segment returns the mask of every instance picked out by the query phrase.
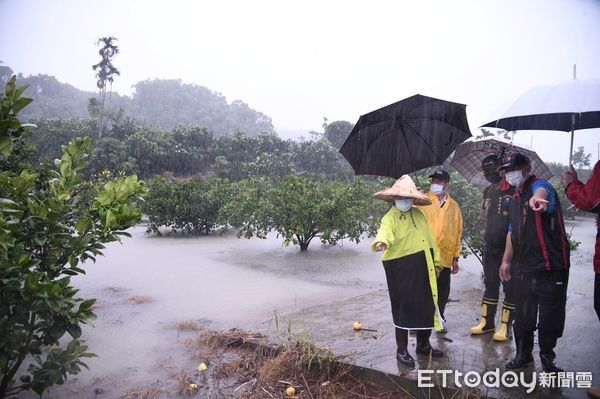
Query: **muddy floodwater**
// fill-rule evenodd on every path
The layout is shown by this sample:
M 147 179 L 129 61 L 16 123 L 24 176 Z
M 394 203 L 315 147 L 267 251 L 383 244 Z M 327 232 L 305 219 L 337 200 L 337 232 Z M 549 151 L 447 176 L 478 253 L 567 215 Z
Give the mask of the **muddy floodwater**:
M 85 361 L 91 369 L 69 379 L 66 385 L 51 389 L 47 398 L 119 398 L 133 388 L 172 382 L 174 371 L 196 368 L 197 360 L 191 359 L 182 343 L 189 333 L 177 328 L 178 323 L 192 321 L 211 329 L 220 330 L 238 327 L 268 335 L 275 341 L 285 339 L 289 333 L 303 336 L 359 365 L 416 378 L 416 371 L 404 369 L 395 362 L 393 330 L 384 274 L 379 255 L 370 252 L 370 240 L 329 247 L 313 241 L 307 253 L 300 253 L 297 246 L 282 247 L 282 239 L 271 233 L 267 240 L 237 238 L 234 233 L 205 236 L 147 236 L 143 225 L 130 230 L 134 238 L 110 244 L 96 263 L 85 264 L 87 274 L 74 280 L 84 298 L 98 298 L 95 309 L 98 319 L 84 329 L 84 341 L 98 357 Z M 496 344 L 491 342 L 491 335 L 471 337 L 468 329 L 477 323 L 482 292 L 481 266 L 473 256 L 461 260 L 461 272 L 452 278 L 451 301 L 446 309 L 449 331 L 445 336 L 433 335 L 432 344 L 444 349 L 448 356 L 440 362 L 430 365 L 418 358 L 418 367 L 484 371 L 503 366 L 513 355 L 514 342 Z M 573 227 L 573 238 L 582 244 L 573 252 L 565 333 L 557 347 L 557 362 L 571 372 L 592 372 L 594 385 L 600 385 L 600 326 L 592 305 L 593 281 L 592 261 L 595 226 L 592 218 L 580 218 L 575 222 L 568 222 L 567 230 Z M 585 389 L 570 388 L 557 391 L 536 390 L 538 397 L 585 397 Z M 500 397 L 519 397 L 519 391 L 492 391 L 488 394 Z M 353 321 L 361 321 L 363 326 L 376 331 L 355 332 L 352 328 Z M 410 340 L 410 350 L 414 355 L 414 336 Z M 534 371 L 541 371 L 535 350 L 536 363 Z M 163 397 L 178 397 L 176 392 Z

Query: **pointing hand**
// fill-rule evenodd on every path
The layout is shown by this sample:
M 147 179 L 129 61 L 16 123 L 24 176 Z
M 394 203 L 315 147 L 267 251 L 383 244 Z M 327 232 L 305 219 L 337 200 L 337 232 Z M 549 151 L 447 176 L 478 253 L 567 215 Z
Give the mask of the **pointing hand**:
M 543 212 L 547 211 L 548 201 L 540 198 L 532 197 L 529 202 L 529 205 L 531 209 L 537 212 Z

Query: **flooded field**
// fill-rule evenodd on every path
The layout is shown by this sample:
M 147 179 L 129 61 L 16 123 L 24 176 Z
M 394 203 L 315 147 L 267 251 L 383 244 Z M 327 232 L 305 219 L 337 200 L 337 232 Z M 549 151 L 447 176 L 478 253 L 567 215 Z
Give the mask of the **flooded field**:
M 193 322 L 211 329 L 222 330 L 238 327 L 268 335 L 275 342 L 285 340 L 290 331 L 313 341 L 317 346 L 329 348 L 356 364 L 375 368 L 382 371 L 414 377 L 417 373 L 398 366 L 394 356 L 395 346 L 384 274 L 379 255 L 369 252 L 370 240 L 328 248 L 314 241 L 307 253 L 300 253 L 297 247 L 282 247 L 282 240 L 273 234 L 267 239 L 238 239 L 232 232 L 222 236 L 146 236 L 142 225 L 132 230 L 133 238 L 109 245 L 97 263 L 86 265 L 87 275 L 74 280 L 82 296 L 99 298 L 95 311 L 99 319 L 83 329 L 85 342 L 98 357 L 87 361 L 90 369 L 70 379 L 65 386 L 52 389 L 47 398 L 82 397 L 125 397 L 133 388 L 175 384 L 177 371 L 196 369 L 197 360 L 190 357 L 183 343 L 193 332 L 184 329 L 185 322 Z M 452 279 L 451 301 L 447 310 L 449 334 L 431 338 L 448 356 L 432 367 L 465 370 L 485 370 L 503 366 L 513 355 L 513 343 L 493 344 L 490 336 L 472 338 L 468 333 L 470 326 L 476 324 L 482 292 L 481 267 L 474 257 L 461 260 L 461 272 Z M 592 308 L 593 274 L 591 263 L 595 230 L 592 219 L 583 218 L 574 227 L 573 238 L 583 243 L 573 254 L 565 337 L 558 342 L 556 361 L 570 371 L 592 371 L 597 386 L 600 381 L 600 326 Z M 555 392 L 556 397 L 585 397 L 584 389 Z M 357 320 L 373 331 L 354 332 L 351 324 Z M 414 353 L 414 338 L 410 338 L 410 350 Z M 421 358 L 421 368 L 429 367 Z

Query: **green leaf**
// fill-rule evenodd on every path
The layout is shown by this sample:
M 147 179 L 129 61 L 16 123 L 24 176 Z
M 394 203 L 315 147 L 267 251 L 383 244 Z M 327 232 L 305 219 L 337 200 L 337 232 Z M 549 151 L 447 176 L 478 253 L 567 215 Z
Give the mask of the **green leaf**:
M 39 246 L 44 246 L 47 240 L 47 238 L 45 237 L 41 237 L 37 236 L 35 237 L 34 238 L 34 242 Z
M 78 274 L 86 274 L 85 270 L 80 268 L 74 267 L 70 268 L 72 269 L 68 269 L 70 270 L 77 273 Z
M 96 299 L 89 299 L 81 302 L 81 303 L 79 306 L 79 310 L 80 312 L 89 310 L 95 303 L 96 301 Z
M 67 327 L 67 331 L 73 338 L 77 339 L 81 336 L 82 332 L 81 328 L 79 325 L 75 324 L 69 324 Z
M 29 86 L 27 83 L 26 85 L 24 85 L 18 89 L 16 90 L 15 95 L 14 93 L 15 98 L 19 98 Z
M 117 224 L 117 219 L 114 213 L 110 210 L 109 209 L 106 213 L 106 217 L 105 226 L 107 229 L 110 229 L 116 226 Z
M 30 98 L 18 98 L 20 99 L 16 100 L 13 106 L 13 111 L 14 113 L 18 113 L 20 111 L 34 100 Z
M 72 163 L 70 157 L 66 157 L 64 155 L 62 160 L 61 158 L 59 169 L 62 176 L 66 178 L 71 176 L 72 174 Z
M 62 202 L 67 201 L 71 198 L 71 196 L 69 192 L 63 191 L 58 194 L 57 199 Z
M 16 76 L 13 76 L 7 84 L 5 90 L 5 94 L 8 99 L 12 99 L 15 92 L 16 86 Z
M 0 136 L 0 152 L 2 155 L 9 156 L 11 152 L 13 145 L 11 138 L 8 136 Z
M 106 206 L 111 205 L 115 198 L 115 195 L 114 190 L 106 189 L 105 187 L 105 190 L 99 193 L 98 198 L 99 203 L 104 206 Z

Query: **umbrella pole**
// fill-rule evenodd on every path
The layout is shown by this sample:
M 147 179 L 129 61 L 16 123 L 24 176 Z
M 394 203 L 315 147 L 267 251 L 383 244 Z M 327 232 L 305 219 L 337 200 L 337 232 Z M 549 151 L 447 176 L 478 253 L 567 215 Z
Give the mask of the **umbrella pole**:
M 571 136 L 570 147 L 569 158 L 569 162 L 568 166 L 570 166 L 572 161 L 573 146 L 574 138 L 574 130 L 575 120 L 575 116 L 576 115 L 572 114 L 572 123 Z
M 571 114 L 572 118 L 571 119 L 572 124 L 571 135 L 570 147 L 569 158 L 569 162 L 568 166 L 571 167 L 573 148 L 574 134 L 575 118 L 575 114 Z M 573 80 L 576 80 L 576 64 L 574 64 L 573 67 Z
M 572 129 L 571 134 L 570 150 L 569 155 L 569 163 L 568 165 L 570 166 L 572 162 L 573 145 L 574 137 L 574 132 Z

